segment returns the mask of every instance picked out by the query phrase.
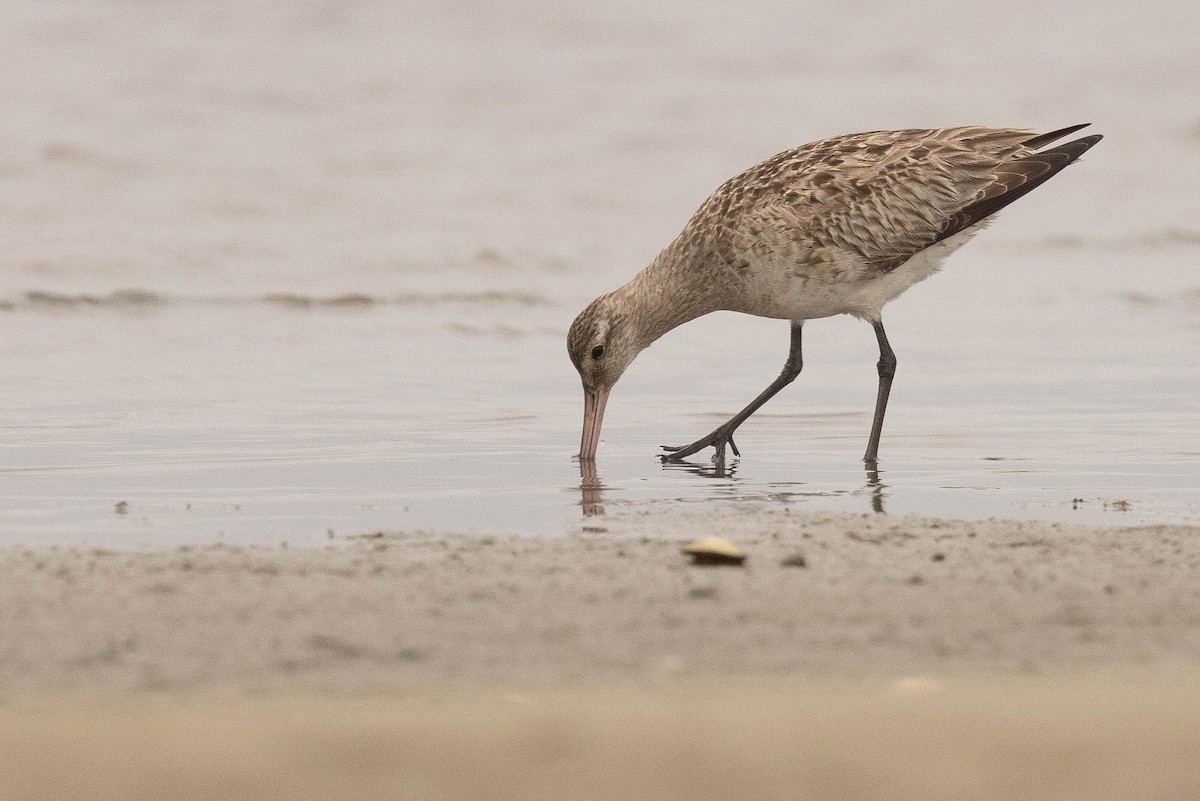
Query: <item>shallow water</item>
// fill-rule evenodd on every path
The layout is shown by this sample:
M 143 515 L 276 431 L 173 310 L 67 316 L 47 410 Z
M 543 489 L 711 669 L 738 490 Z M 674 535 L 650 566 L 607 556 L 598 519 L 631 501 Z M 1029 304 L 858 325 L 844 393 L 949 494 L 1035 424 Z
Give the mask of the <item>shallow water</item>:
M 1200 520 L 1198 449 L 1194 437 L 1196 313 L 1131 303 L 1103 288 L 1081 289 L 1062 301 L 1034 304 L 1005 286 L 1023 268 L 1047 269 L 1038 257 L 1014 258 L 999 281 L 983 255 L 897 303 L 890 332 L 901 360 L 877 476 L 860 465 L 874 392 L 874 343 L 869 327 L 846 318 L 809 323 L 805 373 L 739 432 L 743 456 L 722 473 L 703 457 L 691 465 L 661 465 L 654 457 L 658 444 L 689 440 L 710 429 L 770 380 L 786 352 L 786 323 L 714 314 L 668 336 L 638 360 L 613 395 L 595 480 L 583 481 L 573 460 L 582 406 L 577 381 L 563 351 L 563 328 L 575 306 L 508 298 L 338 305 L 175 301 L 56 306 L 35 303 L 8 311 L 7 360 L 21 380 L 20 403 L 8 402 L 0 483 L 9 502 L 0 523 L 8 541 L 80 541 L 129 544 L 214 540 L 314 542 L 336 533 L 383 528 L 439 528 L 552 534 L 597 524 L 580 518 L 583 511 L 649 508 L 664 502 L 748 502 L 812 509 L 971 517 L 995 516 L 1120 523 Z M 1072 271 L 1081 254 L 1048 260 L 1055 270 Z
M 832 12 L 793 21 L 783 6 L 730 16 L 720 3 L 653 8 L 486 6 L 472 15 L 371 3 L 170 7 L 19 3 L 0 32 L 0 63 L 11 76 L 0 134 L 0 207 L 4 221 L 0 362 L 9 378 L 0 425 L 0 542 L 134 545 L 216 541 L 313 543 L 334 535 L 379 528 L 428 528 L 556 534 L 604 524 L 583 512 L 639 511 L 665 503 L 741 502 L 804 509 L 1119 523 L 1200 520 L 1200 367 L 1200 130 L 1193 97 L 1200 70 L 1186 32 L 1200 26 L 1200 12 L 1185 3 L 1091 9 L 1066 46 L 1017 18 L 1064 25 L 1071 11 L 1031 5 L 984 39 L 956 4 L 932 37 L 906 5 L 882 3 L 851 33 Z M 593 296 L 626 280 L 672 237 L 705 195 L 726 177 L 777 150 L 827 134 L 868 128 L 979 122 L 1048 128 L 1088 119 L 1108 138 L 1081 163 L 1015 206 L 929 280 L 889 307 L 884 318 L 900 361 L 876 476 L 862 468 L 878 358 L 869 326 L 844 318 L 807 325 L 804 374 L 738 432 L 743 458 L 717 472 L 701 453 L 694 465 L 661 465 L 656 446 L 693 440 L 741 406 L 776 375 L 787 349 L 787 324 L 718 313 L 674 331 L 641 356 L 612 395 L 595 478 L 572 463 L 583 404 L 563 343 L 569 320 Z M 18 70 L 53 53 L 52 70 Z

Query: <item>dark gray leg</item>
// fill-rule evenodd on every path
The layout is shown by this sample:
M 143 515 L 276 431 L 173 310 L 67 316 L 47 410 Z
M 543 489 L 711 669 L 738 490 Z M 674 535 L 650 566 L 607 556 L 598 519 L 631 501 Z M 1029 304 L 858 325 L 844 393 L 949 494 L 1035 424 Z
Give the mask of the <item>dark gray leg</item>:
M 802 370 L 801 334 L 803 322 L 793 322 L 791 327 L 790 350 L 781 374 L 746 407 L 708 435 L 686 446 L 662 446 L 668 453 L 661 456 L 667 461 L 678 461 L 707 447 L 712 446 L 716 449 L 715 461 L 724 462 L 726 442 L 737 457 L 741 455 L 732 439 L 733 432 L 748 418 L 772 397 L 796 378 Z
M 888 399 L 897 363 L 896 357 L 890 346 L 881 319 L 873 323 L 880 350 L 880 357 L 877 367 L 879 379 L 877 398 L 871 434 L 863 461 L 874 464 L 877 460 L 879 442 Z

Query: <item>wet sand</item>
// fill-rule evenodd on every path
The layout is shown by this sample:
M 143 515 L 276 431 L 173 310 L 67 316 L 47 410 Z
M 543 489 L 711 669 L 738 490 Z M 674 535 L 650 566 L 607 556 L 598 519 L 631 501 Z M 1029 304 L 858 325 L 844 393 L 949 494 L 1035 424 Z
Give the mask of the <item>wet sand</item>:
M 563 798 L 600 786 L 611 797 L 887 798 L 1193 798 L 1200 778 L 1194 754 L 1200 746 L 1200 529 L 1195 527 L 1093 528 L 1040 523 L 665 509 L 660 513 L 603 516 L 564 538 L 486 538 L 414 532 L 337 539 L 316 549 L 215 546 L 136 552 L 70 548 L 9 549 L 0 556 L 0 687 L 0 782 L 24 798 L 83 797 L 104 786 L 112 798 L 320 798 L 332 792 L 418 798 Z M 694 567 L 678 552 L 681 540 L 704 535 L 731 535 L 750 555 L 745 567 Z

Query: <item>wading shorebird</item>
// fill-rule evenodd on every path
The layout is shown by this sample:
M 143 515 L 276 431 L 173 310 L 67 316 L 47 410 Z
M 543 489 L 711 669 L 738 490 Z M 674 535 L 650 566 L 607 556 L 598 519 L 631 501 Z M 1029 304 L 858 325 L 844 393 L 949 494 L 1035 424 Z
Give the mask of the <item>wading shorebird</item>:
M 883 306 L 939 269 L 943 260 L 987 224 L 991 215 L 1045 182 L 1103 138 L 1094 134 L 1049 149 L 1041 149 L 1087 124 L 1038 135 L 1028 130 L 975 127 L 870 132 L 833 137 L 785 151 L 725 182 L 698 209 L 675 240 L 626 285 L 595 300 L 574 320 L 568 334 L 569 356 L 582 377 L 585 401 L 580 460 L 595 460 L 605 406 L 611 389 L 637 355 L 665 333 L 686 322 L 714 311 L 727 310 L 791 321 L 790 351 L 780 376 L 742 410 L 707 435 L 686 446 L 664 446 L 663 459 L 680 460 L 712 445 L 716 462 L 724 461 L 726 445 L 740 457 L 732 436 L 739 426 L 802 371 L 801 332 L 804 321 L 846 313 L 873 324 L 880 351 L 876 407 L 864 461 L 875 463 L 888 397 L 897 362 L 880 319 Z

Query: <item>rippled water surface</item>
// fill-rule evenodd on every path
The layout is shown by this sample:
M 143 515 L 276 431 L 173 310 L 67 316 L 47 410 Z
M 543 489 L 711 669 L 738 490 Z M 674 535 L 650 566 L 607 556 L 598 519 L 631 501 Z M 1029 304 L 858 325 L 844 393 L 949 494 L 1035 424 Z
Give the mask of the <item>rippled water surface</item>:
M 1200 121 L 1193 100 L 1200 73 L 1191 38 L 1200 16 L 1191 4 L 1117 5 L 1098 11 L 1027 4 L 981 33 L 967 15 L 879 2 L 865 21 L 816 5 L 799 21 L 783 6 L 747 12 L 730 4 L 488 6 L 461 12 L 378 4 L 60 4 L 16 3 L 0 33 L 6 114 L 0 122 L 1 365 L 8 379 L 0 403 L 0 543 L 77 542 L 123 546 L 224 541 L 309 543 L 369 529 L 426 528 L 558 534 L 597 524 L 588 514 L 680 503 L 744 503 L 801 509 L 1116 523 L 1200 520 L 1200 195 Z M 738 432 L 742 458 L 719 470 L 701 453 L 691 465 L 661 465 L 656 446 L 692 441 L 734 412 L 775 377 L 787 351 L 787 323 L 717 313 L 672 332 L 640 356 L 612 395 L 595 476 L 574 464 L 583 400 L 563 343 L 570 320 L 590 298 L 625 281 L 667 243 L 706 194 L 728 176 L 783 148 L 840 131 L 978 122 L 1048 128 L 1090 119 L 1106 139 L 1079 164 L 1013 207 L 931 279 L 888 307 L 885 318 L 899 364 L 877 473 L 859 462 L 869 428 L 877 354 L 870 326 L 842 317 L 806 325 L 804 374 Z

